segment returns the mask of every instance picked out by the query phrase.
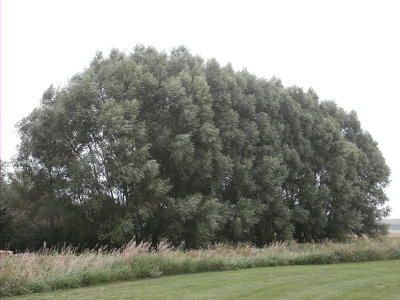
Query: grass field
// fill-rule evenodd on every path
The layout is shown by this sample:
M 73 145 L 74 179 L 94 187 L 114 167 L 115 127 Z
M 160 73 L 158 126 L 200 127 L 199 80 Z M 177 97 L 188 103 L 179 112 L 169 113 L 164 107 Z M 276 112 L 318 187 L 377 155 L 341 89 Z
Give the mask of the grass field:
M 29 299 L 34 299 L 36 293 L 48 292 L 121 282 L 141 282 L 139 279 L 161 277 L 168 281 L 168 278 L 182 278 L 168 275 L 177 275 L 208 272 L 206 278 L 214 276 L 213 272 L 271 267 L 272 272 L 276 272 L 278 266 L 313 265 L 328 265 L 373 261 L 394 261 L 398 262 L 400 258 L 400 237 L 395 234 L 389 236 L 378 239 L 354 238 L 345 243 L 335 243 L 327 241 L 323 243 L 298 244 L 294 242 L 288 243 L 276 243 L 264 248 L 257 248 L 245 244 L 233 245 L 215 245 L 204 249 L 187 251 L 171 248 L 167 242 L 161 243 L 156 251 L 147 244 L 136 245 L 132 242 L 122 249 L 117 249 L 110 251 L 100 250 L 93 250 L 82 253 L 75 253 L 74 249 L 52 250 L 45 249 L 38 253 L 1 257 L 1 284 L 0 297 L 13 296 L 29 294 Z M 311 284 L 305 278 L 295 279 L 290 283 L 303 282 L 299 286 L 306 288 Z M 400 287 L 400 273 L 398 269 L 395 275 Z M 376 274 L 379 280 L 385 277 L 381 274 Z M 334 278 L 342 277 L 339 270 Z M 374 283 L 371 275 L 366 282 L 370 279 L 370 284 Z M 291 272 L 282 277 L 290 278 Z M 316 273 L 321 269 L 309 269 Z M 154 281 L 145 281 L 146 286 Z M 285 284 L 277 282 L 273 285 Z M 113 285 L 105 290 L 113 289 Z M 246 290 L 246 285 L 240 288 Z M 170 282 L 166 286 L 173 286 Z M 251 282 L 251 288 L 255 287 Z
M 293 299 L 400 299 L 400 260 L 313 266 L 292 266 L 261 268 L 231 271 L 169 276 L 152 279 L 145 279 L 71 290 L 64 290 L 53 292 L 27 295 L 22 297 L 14 297 L 6 298 L 11 300 L 20 299 L 81 299 L 85 300 L 94 299 Z

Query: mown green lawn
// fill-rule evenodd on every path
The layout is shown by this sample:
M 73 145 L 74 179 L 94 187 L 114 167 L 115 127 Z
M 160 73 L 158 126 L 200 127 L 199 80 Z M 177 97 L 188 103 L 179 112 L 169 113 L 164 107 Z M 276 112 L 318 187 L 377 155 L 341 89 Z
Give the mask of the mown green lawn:
M 155 279 L 148 279 L 69 290 L 38 294 L 32 294 L 21 297 L 11 297 L 7 299 L 143 299 L 289 299 L 293 300 L 306 299 L 400 299 L 400 260 L 329 265 L 297 266 L 271 267 L 231 271 L 160 277 Z

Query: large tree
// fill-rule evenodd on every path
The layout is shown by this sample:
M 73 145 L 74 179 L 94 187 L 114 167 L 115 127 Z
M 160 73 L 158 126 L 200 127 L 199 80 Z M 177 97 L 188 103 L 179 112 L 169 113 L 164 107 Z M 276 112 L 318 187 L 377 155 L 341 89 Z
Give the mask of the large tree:
M 97 243 L 120 246 L 133 238 L 138 242 L 149 241 L 155 245 L 164 237 L 177 245 L 184 243 L 187 248 L 196 248 L 211 242 L 253 242 L 260 246 L 275 240 L 295 239 L 299 241 L 318 240 L 327 237 L 340 239 L 349 234 L 375 235 L 385 231 L 378 221 L 387 215 L 385 188 L 389 181 L 389 170 L 375 141 L 361 126 L 355 112 L 347 113 L 333 102 L 321 101 L 312 89 L 306 92 L 296 86 L 285 88 L 279 79 L 260 79 L 245 70 L 236 72 L 230 64 L 222 68 L 214 58 L 206 62 L 201 57 L 192 55 L 185 47 L 174 48 L 169 54 L 139 45 L 129 56 L 114 48 L 107 58 L 98 52 L 87 69 L 73 76 L 66 86 L 56 89 L 52 86 L 44 92 L 41 105 L 18 124 L 21 141 L 7 188 L 7 204 L 14 212 L 14 222 L 26 222 L 33 225 L 26 230 L 36 242 L 86 244 L 91 247 Z M 17 242 L 21 229 L 9 239 Z M 26 241 L 20 245 L 37 245 Z M 43 235 L 37 237 L 39 227 Z

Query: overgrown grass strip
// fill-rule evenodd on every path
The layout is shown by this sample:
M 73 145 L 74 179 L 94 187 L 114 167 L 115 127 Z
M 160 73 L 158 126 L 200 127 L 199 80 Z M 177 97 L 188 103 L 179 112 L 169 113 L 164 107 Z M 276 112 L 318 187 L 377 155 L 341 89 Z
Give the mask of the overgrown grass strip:
M 156 250 L 152 249 L 149 244 L 144 243 L 136 246 L 132 242 L 122 249 L 90 251 L 79 253 L 67 248 L 60 251 L 45 249 L 41 252 L 29 255 L 25 253 L 17 256 L 2 258 L 1 283 L 1 297 L 89 286 L 109 282 L 125 281 L 141 278 L 215 271 L 234 270 L 259 267 L 295 265 L 330 264 L 382 260 L 400 259 L 400 238 L 385 238 L 378 240 L 364 238 L 342 243 L 329 242 L 316 244 L 276 243 L 264 248 L 256 248 L 246 244 L 240 244 L 235 246 L 223 245 L 216 245 L 200 250 L 185 251 L 178 249 L 173 249 L 165 242 L 160 244 Z

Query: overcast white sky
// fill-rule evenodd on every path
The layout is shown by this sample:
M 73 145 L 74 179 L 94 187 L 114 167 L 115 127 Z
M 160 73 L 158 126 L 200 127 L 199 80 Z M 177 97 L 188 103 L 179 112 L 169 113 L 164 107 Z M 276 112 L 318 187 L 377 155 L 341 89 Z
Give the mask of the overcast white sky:
M 113 46 L 128 53 L 139 43 L 169 52 L 173 46 L 183 45 L 206 59 L 214 57 L 223 65 L 230 61 L 237 71 L 245 67 L 259 77 L 270 78 L 274 75 L 282 80 L 284 86 L 297 85 L 307 89 L 312 86 L 322 100 L 331 99 L 347 111 L 355 110 L 365 130 L 369 131 L 377 142 L 392 171 L 391 184 L 387 191 L 392 209 L 391 218 L 400 218 L 400 170 L 399 139 L 400 119 L 398 115 L 400 76 L 400 44 L 399 40 L 400 18 L 400 1 L 381 0 L 377 1 L 295 1 L 217 1 L 187 1 L 61 0 L 1 0 L 1 159 L 8 160 L 16 153 L 15 146 L 19 141 L 13 128 L 16 123 L 38 106 L 43 92 L 50 84 L 65 85 L 68 79 L 88 66 L 98 49 L 107 55 Z

